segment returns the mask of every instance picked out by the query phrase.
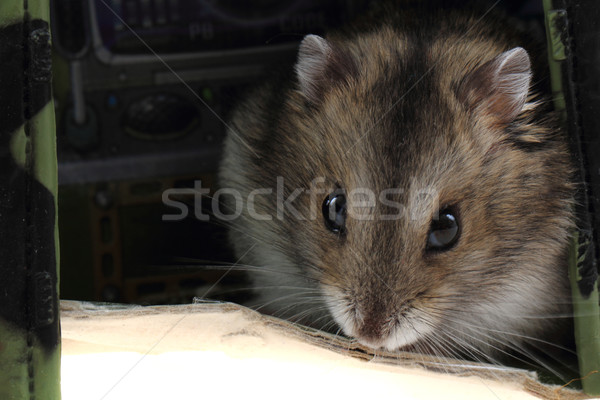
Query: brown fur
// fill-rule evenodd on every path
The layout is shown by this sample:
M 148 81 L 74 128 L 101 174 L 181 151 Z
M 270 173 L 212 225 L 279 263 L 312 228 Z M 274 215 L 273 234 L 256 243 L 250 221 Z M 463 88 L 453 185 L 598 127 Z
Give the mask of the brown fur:
M 244 198 L 255 188 L 273 188 L 273 195 L 257 196 L 256 212 L 274 217 L 269 221 L 255 221 L 246 212 L 235 222 L 230 237 L 241 263 L 263 267 L 266 272 L 255 274 L 261 302 L 280 315 L 325 327 L 332 318 L 349 334 L 372 346 L 392 349 L 409 345 L 418 350 L 449 354 L 465 352 L 490 354 L 496 348 L 518 347 L 524 336 L 541 337 L 557 323 L 553 316 L 569 311 L 565 256 L 569 230 L 573 227 L 571 167 L 567 148 L 556 121 L 534 87 L 525 106 L 513 121 L 501 120 L 486 107 L 474 109 L 460 92 L 469 74 L 503 52 L 523 44 L 501 17 L 489 15 L 477 23 L 480 16 L 446 11 L 435 17 L 388 11 L 374 25 L 327 36 L 337 54 L 327 66 L 343 73 L 327 74 L 317 102 L 307 100 L 292 77 L 288 83 L 270 83 L 252 94 L 233 117 L 220 173 L 222 186 L 238 189 Z M 325 197 L 339 187 L 348 191 L 363 187 L 378 193 L 387 188 L 400 188 L 402 192 L 388 198 L 404 206 L 406 214 L 398 220 L 381 220 L 380 216 L 395 212 L 394 208 L 379 202 L 371 214 L 373 220 L 348 219 L 346 236 L 335 235 L 325 227 L 320 206 Z M 461 237 L 452 249 L 442 252 L 425 251 L 430 222 L 441 206 L 455 206 L 460 222 Z M 276 217 L 277 203 L 275 187 L 277 175 L 285 178 L 285 198 L 297 188 L 310 189 L 292 204 L 307 219 L 299 220 L 286 213 L 282 221 Z M 438 193 L 437 203 L 423 200 L 422 191 Z M 322 183 L 313 181 L 317 176 L 326 178 Z M 350 201 L 349 212 L 358 211 Z

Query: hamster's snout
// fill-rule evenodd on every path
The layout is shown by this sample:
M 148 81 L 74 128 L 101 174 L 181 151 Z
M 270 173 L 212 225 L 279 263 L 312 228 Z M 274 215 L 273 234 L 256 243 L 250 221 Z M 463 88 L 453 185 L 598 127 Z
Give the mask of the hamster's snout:
M 363 321 L 356 323 L 355 336 L 359 342 L 374 349 L 385 348 L 389 350 L 396 350 L 400 345 L 394 338 L 396 332 L 397 319 L 393 317 L 383 321 L 377 316 L 367 316 L 367 318 Z
M 324 289 L 326 301 L 331 314 L 346 335 L 355 338 L 362 344 L 375 349 L 383 348 L 389 351 L 394 351 L 406 346 L 413 344 L 431 332 L 431 325 L 424 323 L 423 318 L 419 318 L 418 312 L 410 306 L 401 307 L 399 312 L 397 307 L 392 307 L 376 300 L 370 301 L 357 301 L 345 296 L 333 288 Z

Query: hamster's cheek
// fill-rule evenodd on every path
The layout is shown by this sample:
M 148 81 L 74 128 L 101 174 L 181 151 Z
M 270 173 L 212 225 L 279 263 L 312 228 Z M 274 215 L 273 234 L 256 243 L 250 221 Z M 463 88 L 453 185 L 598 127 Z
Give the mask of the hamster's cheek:
M 340 291 L 332 286 L 326 286 L 322 285 L 321 289 L 323 293 L 324 300 L 332 317 L 342 330 L 345 335 L 353 337 L 355 333 L 354 312 L 351 305 L 348 300 Z

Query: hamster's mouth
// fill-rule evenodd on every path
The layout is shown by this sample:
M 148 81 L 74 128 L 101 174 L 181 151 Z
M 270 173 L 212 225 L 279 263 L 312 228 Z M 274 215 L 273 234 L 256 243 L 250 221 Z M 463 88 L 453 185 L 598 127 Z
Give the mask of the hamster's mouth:
M 399 315 L 393 315 L 384 321 L 372 318 L 363 315 L 353 307 L 349 303 L 342 295 L 330 289 L 325 297 L 328 308 L 335 321 L 342 329 L 345 335 L 355 338 L 360 343 L 373 349 L 384 349 L 388 351 L 395 351 L 410 348 L 432 333 L 433 327 L 417 316 L 418 311 L 412 309 Z
M 405 321 L 405 324 L 396 326 L 388 333 L 384 333 L 377 337 L 366 337 L 358 333 L 355 325 L 351 327 L 342 327 L 343 331 L 348 335 L 355 338 L 359 343 L 376 350 L 380 349 L 392 352 L 411 348 L 423 339 L 423 334 L 412 327 L 413 323 L 409 321 Z M 409 328 L 405 328 L 405 326 L 412 326 Z
M 416 343 L 421 337 L 417 333 L 412 330 L 405 330 L 395 329 L 396 332 L 392 332 L 389 334 L 376 338 L 367 338 L 354 334 L 349 334 L 358 340 L 361 344 L 374 349 L 383 349 L 389 351 L 397 351 Z

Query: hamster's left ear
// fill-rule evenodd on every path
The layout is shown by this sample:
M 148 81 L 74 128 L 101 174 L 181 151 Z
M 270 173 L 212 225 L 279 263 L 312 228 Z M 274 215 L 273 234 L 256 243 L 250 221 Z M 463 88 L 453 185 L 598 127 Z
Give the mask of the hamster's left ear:
M 530 60 L 526 51 L 520 47 L 516 47 L 497 56 L 466 75 L 459 85 L 457 92 L 458 99 L 470 109 L 491 117 L 501 124 L 507 124 L 513 121 L 521 112 L 528 96 L 532 73 Z
M 356 72 L 356 67 L 354 61 L 344 52 L 325 39 L 317 35 L 306 35 L 300 45 L 297 62 L 295 69 L 299 85 L 300 91 L 308 101 L 314 104 L 320 104 L 324 95 L 332 86 L 346 82 L 348 77 Z

